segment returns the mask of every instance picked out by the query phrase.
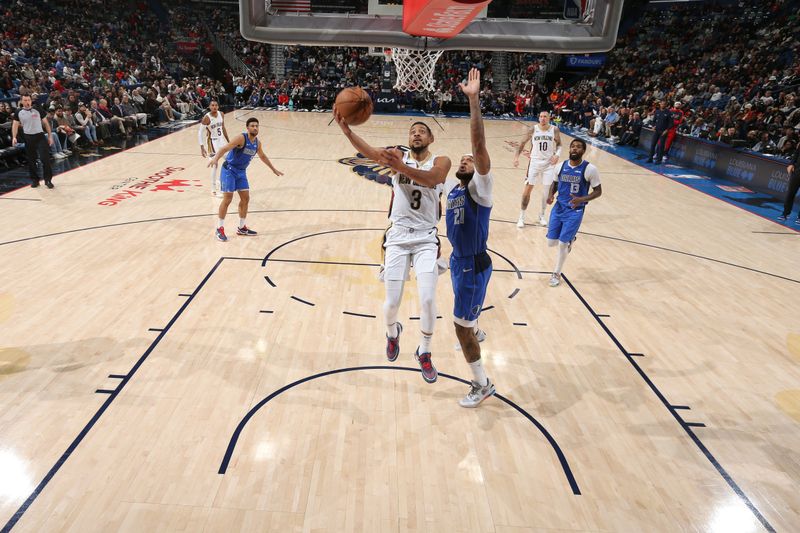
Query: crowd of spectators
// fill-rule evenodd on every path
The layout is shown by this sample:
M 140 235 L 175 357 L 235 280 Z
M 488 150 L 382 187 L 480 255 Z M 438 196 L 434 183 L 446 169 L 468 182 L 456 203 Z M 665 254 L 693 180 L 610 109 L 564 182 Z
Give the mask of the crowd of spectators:
M 30 95 L 43 117 L 47 116 L 58 139 L 51 150 L 56 159 L 68 155 L 73 147 L 90 148 L 115 135 L 129 135 L 152 124 L 170 122 L 198 114 L 212 98 L 224 99 L 228 94 L 221 81 L 208 78 L 208 49 L 202 45 L 202 34 L 190 26 L 181 23 L 180 14 L 174 18 L 175 24 L 163 24 L 144 2 L 109 0 L 60 0 L 57 4 L 39 0 L 19 0 L 1 8 L 4 22 L 0 40 L 0 99 L 5 101 L 0 112 L 0 149 L 9 148 L 7 113 L 14 112 L 9 105 L 23 95 Z M 174 45 L 181 40 L 199 43 L 188 50 L 181 50 Z M 170 31 L 170 39 L 164 39 L 163 27 Z
M 562 79 L 548 99 L 565 120 L 585 128 L 593 135 L 606 135 L 615 139 L 629 131 L 627 124 L 637 112 L 645 125 L 649 124 L 657 107 L 663 101 L 674 110 L 677 102 L 685 116 L 678 129 L 679 133 L 750 149 L 767 154 L 789 155 L 797 144 L 800 127 L 800 55 L 800 17 L 795 3 L 788 0 L 743 0 L 736 3 L 718 4 L 714 2 L 648 10 L 630 31 L 619 39 L 616 47 L 609 55 L 607 64 L 597 77 L 568 88 Z
M 0 62 L 0 99 L 30 93 L 45 112 L 63 108 L 67 124 L 89 144 L 148 125 L 197 115 L 213 97 L 228 105 L 321 111 L 330 109 L 340 88 L 360 84 L 375 98 L 382 95 L 384 58 L 368 54 L 365 48 L 285 47 L 281 76 L 270 68 L 270 46 L 241 39 L 235 7 L 176 0 L 169 4 L 167 24 L 139 0 L 63 0 L 55 5 L 41 0 L 18 1 L 5 9 Z M 677 132 L 770 154 L 789 154 L 798 142 L 800 73 L 800 20 L 791 0 L 742 0 L 736 3 L 705 2 L 646 9 L 640 19 L 619 40 L 602 70 L 591 76 L 568 75 L 556 81 L 545 82 L 545 58 L 538 54 L 507 53 L 508 90 L 495 89 L 493 53 L 472 51 L 446 52 L 435 66 L 435 90 L 395 92 L 398 108 L 434 112 L 466 110 L 466 101 L 457 86 L 472 66 L 482 70 L 482 111 L 499 116 L 536 116 L 541 109 L 553 110 L 556 120 L 586 129 L 589 134 L 625 144 L 636 144 L 642 126 L 651 125 L 655 111 L 664 101 L 672 109 L 678 101 L 685 116 Z M 217 81 L 209 77 L 207 30 L 222 38 L 248 66 L 249 76 L 234 77 L 229 70 Z M 91 123 L 97 130 L 97 140 L 78 119 L 81 102 L 90 110 L 106 108 L 121 121 L 94 115 Z M 76 17 L 88 23 L 63 25 L 60 21 Z

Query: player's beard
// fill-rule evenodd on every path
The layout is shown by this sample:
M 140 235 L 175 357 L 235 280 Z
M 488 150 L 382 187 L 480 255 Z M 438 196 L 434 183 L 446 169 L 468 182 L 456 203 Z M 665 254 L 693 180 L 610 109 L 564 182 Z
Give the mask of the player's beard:
M 582 157 L 582 155 L 570 153 L 569 157 L 570 161 L 580 161 Z
M 410 150 L 416 155 L 418 156 L 424 152 L 428 147 L 428 145 L 422 145 L 418 146 L 410 146 Z
M 466 172 L 456 171 L 455 175 L 456 175 L 457 179 L 459 179 L 463 185 L 466 185 L 473 178 L 474 172 Z

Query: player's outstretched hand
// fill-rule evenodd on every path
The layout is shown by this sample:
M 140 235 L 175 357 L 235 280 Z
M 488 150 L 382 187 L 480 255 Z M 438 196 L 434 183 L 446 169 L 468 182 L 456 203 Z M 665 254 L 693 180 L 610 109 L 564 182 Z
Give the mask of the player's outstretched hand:
M 551 166 L 556 164 L 558 161 L 558 156 L 555 154 L 550 158 L 549 163 Z
M 284 174 L 283 172 L 273 168 L 273 171 L 276 176 L 283 176 Z
M 207 167 L 216 167 L 217 165 L 217 160 L 216 158 L 212 158 L 207 165 Z
M 468 75 L 467 83 L 459 83 L 459 86 L 464 94 L 469 97 L 469 96 L 478 95 L 480 88 L 480 71 L 476 68 L 471 68 Z
M 338 111 L 334 103 L 333 112 L 334 118 L 337 123 L 345 134 L 349 134 L 351 130 L 350 130 L 349 126 L 342 115 Z

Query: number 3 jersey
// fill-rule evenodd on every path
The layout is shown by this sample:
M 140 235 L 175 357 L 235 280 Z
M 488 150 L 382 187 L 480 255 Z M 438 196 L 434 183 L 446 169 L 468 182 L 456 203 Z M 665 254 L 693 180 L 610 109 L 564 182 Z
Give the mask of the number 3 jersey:
M 430 187 L 416 183 L 409 177 L 401 173 L 395 173 L 392 177 L 393 192 L 389 215 L 392 224 L 415 230 L 428 230 L 436 227 L 441 216 L 440 198 L 443 191 L 443 183 Z M 403 162 L 410 167 L 422 170 L 432 170 L 436 156 L 431 154 L 426 160 L 420 162 L 415 160 L 409 152 L 404 152 Z
M 578 166 L 572 166 L 570 160 L 566 160 L 562 164 L 558 173 L 555 179 L 558 184 L 557 189 L 557 205 L 563 209 L 573 209 L 569 203 L 572 196 L 581 197 L 589 194 L 589 189 L 600 185 L 600 177 L 597 167 L 586 161 L 582 161 Z M 573 210 L 582 211 L 586 204 L 582 204 Z
M 453 256 L 457 258 L 476 256 L 486 252 L 492 201 L 493 178 L 491 174 L 481 175 L 476 171 L 465 189 L 458 180 L 450 180 L 446 183 L 447 197 L 446 219 L 447 227 L 447 236 L 453 248 Z

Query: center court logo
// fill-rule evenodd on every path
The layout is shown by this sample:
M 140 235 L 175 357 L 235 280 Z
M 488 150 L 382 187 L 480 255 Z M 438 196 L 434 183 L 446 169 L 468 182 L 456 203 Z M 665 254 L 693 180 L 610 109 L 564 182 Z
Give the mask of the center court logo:
M 506 150 L 511 152 L 515 152 L 519 146 L 519 141 L 505 141 L 505 146 Z M 530 149 L 525 149 L 520 153 L 526 157 L 530 157 Z
M 339 159 L 339 163 L 348 166 L 352 167 L 352 171 L 362 177 L 379 184 L 391 186 L 392 182 L 391 176 L 395 172 L 391 169 L 366 157 L 361 153 L 357 153 L 355 157 L 348 157 Z M 404 146 L 393 146 L 388 148 L 399 148 L 405 150 L 409 149 Z
M 161 181 L 175 173 L 186 169 L 183 167 L 167 167 L 158 171 L 143 179 L 135 178 L 129 178 L 111 188 L 118 192 L 99 202 L 98 205 L 107 206 L 114 206 L 118 205 L 123 201 L 135 198 L 147 192 L 169 191 L 176 192 L 183 192 L 191 187 L 202 187 L 198 184 L 201 180 L 191 179 L 174 179 L 162 183 Z

